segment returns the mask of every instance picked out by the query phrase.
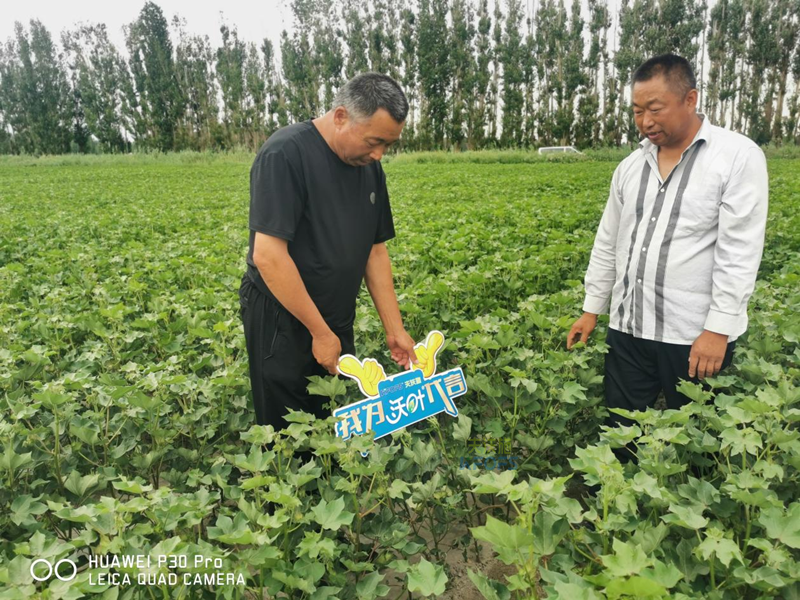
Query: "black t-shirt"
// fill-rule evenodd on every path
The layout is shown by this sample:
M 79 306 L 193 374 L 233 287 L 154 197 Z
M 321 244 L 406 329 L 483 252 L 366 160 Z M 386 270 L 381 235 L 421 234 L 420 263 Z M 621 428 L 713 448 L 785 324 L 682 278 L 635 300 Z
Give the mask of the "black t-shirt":
M 393 238 L 395 234 L 384 173 L 379 161 L 357 168 L 344 163 L 333 151 L 311 121 L 286 126 L 274 133 L 258 152 L 250 173 L 250 244 L 247 260 L 249 274 L 259 288 L 269 292 L 253 262 L 255 231 L 288 240 L 288 250 L 297 267 L 308 292 L 329 327 L 336 333 L 351 328 L 354 320 L 356 299 L 373 245 Z

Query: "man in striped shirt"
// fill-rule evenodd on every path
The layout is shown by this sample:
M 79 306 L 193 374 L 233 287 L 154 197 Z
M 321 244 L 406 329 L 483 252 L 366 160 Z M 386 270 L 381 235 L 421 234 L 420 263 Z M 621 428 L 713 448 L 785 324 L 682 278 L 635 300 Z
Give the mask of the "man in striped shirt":
M 680 379 L 699 380 L 715 375 L 731 362 L 735 341 L 747 328 L 747 304 L 752 293 L 763 250 L 768 200 L 768 181 L 765 157 L 756 144 L 742 135 L 713 125 L 696 110 L 698 96 L 694 74 L 687 60 L 670 54 L 655 57 L 642 64 L 632 76 L 634 119 L 643 138 L 638 149 L 620 163 L 613 175 L 609 198 L 599 226 L 585 279 L 584 314 L 574 323 L 568 335 L 567 348 L 587 338 L 596 325 L 598 314 L 609 312 L 608 351 L 605 361 L 605 390 L 607 407 L 641 411 L 652 406 L 662 391 L 668 408 L 678 408 L 690 400 L 675 389 Z M 611 413 L 609 424 L 631 422 Z

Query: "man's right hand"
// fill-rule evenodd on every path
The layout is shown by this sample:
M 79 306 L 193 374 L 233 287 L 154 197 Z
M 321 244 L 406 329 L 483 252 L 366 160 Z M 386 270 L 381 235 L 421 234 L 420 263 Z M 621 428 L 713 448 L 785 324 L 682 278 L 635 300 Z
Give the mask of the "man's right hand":
M 312 352 L 317 362 L 321 365 L 332 375 L 337 375 L 337 366 L 341 353 L 341 343 L 337 335 L 330 330 L 313 337 L 312 346 Z
M 567 340 L 567 349 L 570 350 L 576 342 L 581 342 L 586 343 L 591 332 L 595 329 L 597 322 L 597 315 L 592 313 L 585 312 L 572 326 L 569 332 Z

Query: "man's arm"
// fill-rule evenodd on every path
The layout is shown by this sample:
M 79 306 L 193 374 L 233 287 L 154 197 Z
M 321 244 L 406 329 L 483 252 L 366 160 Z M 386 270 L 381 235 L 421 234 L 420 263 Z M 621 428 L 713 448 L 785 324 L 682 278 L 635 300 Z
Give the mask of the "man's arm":
M 619 226 L 622 203 L 618 188 L 619 166 L 615 171 L 611 181 L 609 196 L 596 236 L 585 278 L 586 295 L 583 307 L 584 313 L 572 326 L 567 338 L 567 349 L 571 349 L 574 344 L 580 341 L 585 343 L 596 325 L 598 315 L 608 311 L 611 294 L 616 278 L 616 242 Z
M 689 376 L 702 378 L 716 374 L 720 369 L 727 345 L 728 336 L 735 334 L 754 288 L 763 250 L 768 206 L 768 176 L 765 157 L 758 147 L 750 147 L 740 153 L 735 162 L 732 174 L 723 191 L 719 214 L 718 236 L 714 252 L 714 265 L 712 271 L 712 284 L 711 305 L 705 321 L 704 331 L 693 344 L 690 356 Z
M 387 248 L 383 242 L 373 245 L 366 267 L 365 281 L 381 320 L 386 334 L 387 344 L 391 352 L 392 359 L 398 364 L 404 367 L 410 367 L 409 361 L 417 363 L 417 358 L 413 348 L 414 342 L 405 330 L 403 324 L 394 288 L 391 264 Z
M 332 331 L 322 317 L 318 309 L 309 295 L 296 266 L 288 251 L 288 242 L 280 238 L 256 232 L 254 246 L 253 259 L 263 280 L 276 299 L 309 330 L 313 338 L 312 351 L 316 360 L 332 374 L 336 374 L 336 367 L 341 351 L 340 339 Z

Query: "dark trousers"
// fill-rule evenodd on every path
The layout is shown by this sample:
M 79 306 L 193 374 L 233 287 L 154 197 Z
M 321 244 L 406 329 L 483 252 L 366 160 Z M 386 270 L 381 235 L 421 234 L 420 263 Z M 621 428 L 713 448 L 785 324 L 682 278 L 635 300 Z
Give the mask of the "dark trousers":
M 664 395 L 668 409 L 677 409 L 691 400 L 675 389 L 680 379 L 698 382 L 696 378 L 690 380 L 688 372 L 691 345 L 672 344 L 643 339 L 609 328 L 606 342 L 610 347 L 605 359 L 605 394 L 607 407 L 641 411 L 654 405 L 661 391 Z M 632 421 L 611 412 L 606 423 L 612 425 L 631 425 Z M 722 365 L 723 369 L 731 364 L 735 341 L 728 344 Z
M 330 400 L 321 396 L 312 396 L 307 392 L 308 376 L 326 376 L 327 372 L 315 359 L 312 352 L 312 336 L 305 326 L 285 309 L 273 298 L 262 292 L 245 272 L 239 289 L 240 309 L 249 360 L 249 368 L 256 422 L 260 425 L 272 425 L 277 431 L 289 425 L 284 418 L 289 409 L 303 411 L 324 418 L 330 415 L 330 410 L 322 406 Z M 337 333 L 342 345 L 342 353 L 355 354 L 352 328 L 344 333 Z

